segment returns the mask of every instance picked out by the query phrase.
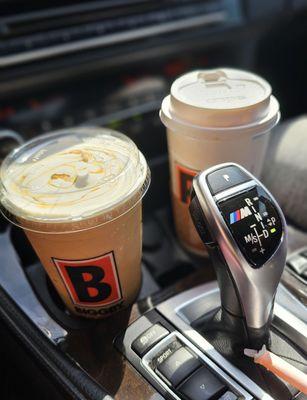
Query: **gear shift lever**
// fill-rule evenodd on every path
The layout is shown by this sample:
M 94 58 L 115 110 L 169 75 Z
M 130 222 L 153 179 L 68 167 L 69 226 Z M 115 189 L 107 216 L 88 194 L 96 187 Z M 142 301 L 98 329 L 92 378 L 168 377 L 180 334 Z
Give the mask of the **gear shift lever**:
M 255 347 L 260 347 L 268 338 L 268 331 L 271 319 L 275 295 L 284 267 L 286 259 L 287 237 L 285 219 L 281 210 L 274 198 L 256 178 L 242 167 L 233 163 L 218 165 L 203 172 L 194 178 L 190 207 L 191 216 L 202 240 L 207 245 L 215 267 L 221 295 L 222 311 L 230 317 L 243 319 L 249 342 Z

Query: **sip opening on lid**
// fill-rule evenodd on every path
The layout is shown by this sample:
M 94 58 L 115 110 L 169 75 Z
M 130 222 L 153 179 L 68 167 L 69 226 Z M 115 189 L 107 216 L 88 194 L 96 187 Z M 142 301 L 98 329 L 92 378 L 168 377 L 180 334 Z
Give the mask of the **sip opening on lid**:
M 168 128 L 179 132 L 187 128 L 204 132 L 209 131 L 236 130 L 245 131 L 252 129 L 257 132 L 271 129 L 277 122 L 279 118 L 279 104 L 272 94 L 272 89 L 268 82 L 255 74 L 250 72 L 227 68 L 221 68 L 213 70 L 199 70 L 188 73 L 178 78 L 172 85 L 171 94 L 164 99 L 161 108 L 161 120 Z

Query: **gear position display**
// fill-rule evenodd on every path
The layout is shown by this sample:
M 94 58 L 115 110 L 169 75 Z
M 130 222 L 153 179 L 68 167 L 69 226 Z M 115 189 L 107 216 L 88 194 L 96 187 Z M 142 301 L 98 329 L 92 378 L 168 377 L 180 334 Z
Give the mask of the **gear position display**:
M 240 249 L 252 266 L 260 267 L 271 257 L 279 243 L 282 235 L 282 225 L 278 214 L 267 194 L 258 186 L 253 189 L 226 200 L 220 201 L 218 206 L 222 213 L 224 218 Z

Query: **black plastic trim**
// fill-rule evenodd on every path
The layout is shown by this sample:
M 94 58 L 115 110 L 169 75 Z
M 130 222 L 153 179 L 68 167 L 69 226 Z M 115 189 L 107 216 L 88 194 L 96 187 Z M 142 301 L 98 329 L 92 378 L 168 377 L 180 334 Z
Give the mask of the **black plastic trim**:
M 50 379 L 62 389 L 71 399 L 78 400 L 113 400 L 102 387 L 98 385 L 95 381 L 70 358 L 66 355 L 56 346 L 51 343 L 28 319 L 9 298 L 2 288 L 0 288 L 0 318 L 7 326 L 21 343 L 21 344 L 44 370 Z

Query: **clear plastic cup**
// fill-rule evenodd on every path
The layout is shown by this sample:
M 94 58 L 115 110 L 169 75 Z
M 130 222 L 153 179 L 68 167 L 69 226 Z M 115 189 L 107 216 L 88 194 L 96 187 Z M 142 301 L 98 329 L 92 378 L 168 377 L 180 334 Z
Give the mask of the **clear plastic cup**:
M 167 130 L 173 209 L 176 231 L 182 245 L 190 251 L 197 254 L 206 255 L 206 250 L 195 229 L 188 210 L 190 189 L 193 177 L 200 171 L 216 164 L 227 162 L 235 162 L 242 165 L 256 176 L 260 174 L 264 159 L 271 129 L 276 125 L 280 117 L 278 101 L 271 94 L 271 87 L 265 80 L 252 73 L 234 69 L 222 68 L 214 70 L 193 71 L 178 78 L 171 87 L 171 94 L 164 98 L 161 108 L 160 117 Z
M 141 279 L 142 209 L 142 199 L 148 188 L 150 181 L 150 173 L 145 159 L 131 140 L 123 134 L 108 129 L 94 128 L 76 128 L 55 132 L 40 136 L 22 146 L 10 154 L 2 163 L 0 172 L 1 210 L 5 217 L 24 230 L 56 289 L 70 312 L 79 316 L 90 318 L 103 318 L 125 307 L 134 301 L 139 291 Z

